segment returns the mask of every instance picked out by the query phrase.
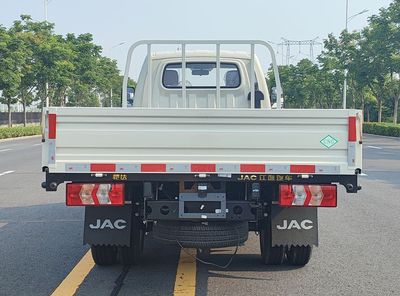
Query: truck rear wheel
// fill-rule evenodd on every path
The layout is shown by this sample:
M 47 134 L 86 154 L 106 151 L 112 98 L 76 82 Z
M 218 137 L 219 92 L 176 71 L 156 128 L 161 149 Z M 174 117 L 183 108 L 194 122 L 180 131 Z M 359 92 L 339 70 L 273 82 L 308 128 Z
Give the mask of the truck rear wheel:
M 260 244 L 260 248 L 262 260 L 264 264 L 271 265 L 278 265 L 283 263 L 285 253 L 284 246 L 272 246 L 271 231 L 270 223 L 263 223 L 259 232 Z
M 111 265 L 116 263 L 117 255 L 117 247 L 115 246 L 103 245 L 91 245 L 91 249 L 92 257 L 95 263 L 102 266 Z
M 143 252 L 144 244 L 144 236 L 145 232 L 141 224 L 141 220 L 135 216 L 132 223 L 131 244 L 130 246 L 121 246 L 119 249 L 119 254 L 122 265 L 133 265 L 138 264 Z
M 309 261 L 311 257 L 312 251 L 312 246 L 307 245 L 309 246 L 292 246 L 288 249 L 287 254 L 287 256 L 289 264 L 297 266 L 302 266 L 306 265 Z

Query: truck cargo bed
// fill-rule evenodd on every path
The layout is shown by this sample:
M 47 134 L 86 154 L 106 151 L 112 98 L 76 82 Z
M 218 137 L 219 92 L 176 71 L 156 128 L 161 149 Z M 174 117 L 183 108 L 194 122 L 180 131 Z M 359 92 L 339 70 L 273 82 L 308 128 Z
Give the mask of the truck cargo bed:
M 47 123 L 43 153 L 43 166 L 48 168 L 50 173 L 115 171 L 135 173 L 186 173 L 190 172 L 239 173 L 243 172 L 343 174 L 354 174 L 356 169 L 361 169 L 361 122 L 358 110 L 309 110 L 215 109 L 161 109 L 133 108 L 129 109 L 97 108 L 49 108 Z

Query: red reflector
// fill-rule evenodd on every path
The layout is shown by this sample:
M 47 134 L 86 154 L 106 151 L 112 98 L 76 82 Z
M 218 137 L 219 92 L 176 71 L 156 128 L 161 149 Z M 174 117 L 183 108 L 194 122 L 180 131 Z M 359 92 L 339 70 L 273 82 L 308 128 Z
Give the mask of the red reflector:
M 337 185 L 295 185 L 281 184 L 280 187 L 279 202 L 280 206 L 287 207 L 293 207 L 297 206 L 302 207 L 337 207 Z
M 240 171 L 243 172 L 265 172 L 265 168 L 266 169 L 264 164 L 241 164 L 240 167 Z
M 56 139 L 56 114 L 48 114 L 48 138 L 51 139 Z
M 141 164 L 141 172 L 166 172 L 166 164 Z
M 120 183 L 114 184 L 94 184 L 72 183 L 68 183 L 66 186 L 66 202 L 67 206 L 107 206 L 124 205 L 124 184 Z
M 348 118 L 348 141 L 353 142 L 355 142 L 357 140 L 356 129 L 356 117 L 354 116 L 352 116 Z
M 216 172 L 216 164 L 191 164 L 191 172 Z
M 315 165 L 290 165 L 290 173 L 315 173 Z
M 116 170 L 116 165 L 114 164 L 91 164 L 90 167 L 90 171 L 95 172 L 115 172 Z

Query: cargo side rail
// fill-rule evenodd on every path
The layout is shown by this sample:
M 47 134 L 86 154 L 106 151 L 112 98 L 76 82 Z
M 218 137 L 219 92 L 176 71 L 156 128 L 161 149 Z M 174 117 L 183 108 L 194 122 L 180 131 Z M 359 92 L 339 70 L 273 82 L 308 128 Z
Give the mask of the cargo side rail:
M 143 40 L 137 42 L 130 46 L 127 57 L 122 89 L 122 107 L 127 108 L 127 92 L 128 80 L 132 57 L 134 51 L 140 46 L 147 45 L 147 77 L 152 77 L 152 64 L 151 55 L 152 45 L 180 45 L 182 54 L 182 69 L 186 69 L 186 45 L 216 45 L 216 88 L 217 108 L 219 107 L 220 91 L 220 53 L 221 55 L 220 49 L 221 45 L 249 45 L 250 47 L 251 63 L 250 68 L 254 70 L 250 73 L 251 97 L 251 109 L 255 109 L 255 77 L 254 73 L 255 57 L 255 47 L 256 45 L 265 47 L 271 55 L 274 74 L 276 83 L 277 99 L 277 108 L 281 109 L 282 90 L 275 53 L 271 45 L 265 41 L 259 40 Z M 147 88 L 148 86 L 148 107 L 151 107 L 152 89 L 152 83 L 151 79 L 148 79 Z M 187 107 L 186 83 L 182 83 L 182 96 L 184 103 L 184 107 Z M 182 71 L 182 81 L 186 81 L 185 71 Z

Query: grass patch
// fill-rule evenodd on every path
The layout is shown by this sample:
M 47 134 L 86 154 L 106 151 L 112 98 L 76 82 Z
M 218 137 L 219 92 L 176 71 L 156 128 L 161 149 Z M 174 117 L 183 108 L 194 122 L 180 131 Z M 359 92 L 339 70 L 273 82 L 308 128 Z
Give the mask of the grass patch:
M 365 133 L 379 135 L 395 137 L 400 137 L 400 125 L 395 125 L 391 123 L 385 123 L 369 122 L 365 122 L 363 125 L 363 132 Z
M 0 139 L 13 138 L 26 136 L 39 135 L 43 132 L 40 125 L 31 125 L 24 127 L 24 126 L 4 127 L 0 127 Z

